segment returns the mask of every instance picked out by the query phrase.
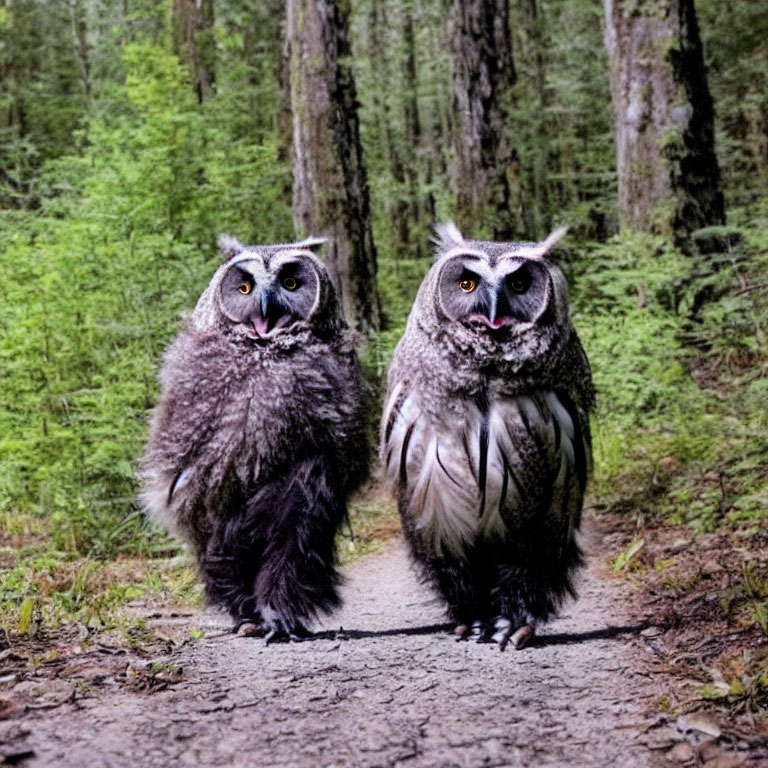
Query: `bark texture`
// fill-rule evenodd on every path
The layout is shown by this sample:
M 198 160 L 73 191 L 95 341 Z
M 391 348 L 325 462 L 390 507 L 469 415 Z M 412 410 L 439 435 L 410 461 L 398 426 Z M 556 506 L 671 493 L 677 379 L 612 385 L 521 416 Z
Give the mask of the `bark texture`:
M 380 307 L 376 283 L 376 253 L 372 235 L 370 200 L 359 133 L 358 108 L 354 79 L 347 61 L 351 54 L 348 39 L 348 8 L 335 0 L 286 0 L 286 36 L 289 55 L 294 167 L 293 208 L 294 225 L 299 235 L 326 236 L 325 260 L 341 299 L 347 319 L 362 333 L 377 329 L 380 325 Z
M 713 105 L 705 74 L 701 43 L 693 0 L 603 0 L 605 16 L 605 42 L 611 62 L 611 83 L 616 132 L 620 219 L 622 227 L 673 233 L 678 241 L 684 241 L 692 231 L 705 226 L 724 223 L 725 217 L 719 170 L 714 148 L 714 124 Z
M 453 138 L 454 154 L 452 177 L 457 206 L 456 219 L 460 226 L 477 235 L 481 229 L 496 239 L 511 239 L 516 229 L 516 214 L 511 210 L 510 176 L 516 159 L 514 150 L 507 138 L 508 108 L 516 78 L 511 46 L 507 0 L 454 0 L 452 8 L 452 23 L 451 48 L 453 60 L 454 114 Z
M 174 51 L 183 63 L 189 68 L 192 84 L 200 104 L 213 94 L 215 83 L 215 42 L 213 34 L 214 14 L 214 0 L 173 0 L 173 37 Z

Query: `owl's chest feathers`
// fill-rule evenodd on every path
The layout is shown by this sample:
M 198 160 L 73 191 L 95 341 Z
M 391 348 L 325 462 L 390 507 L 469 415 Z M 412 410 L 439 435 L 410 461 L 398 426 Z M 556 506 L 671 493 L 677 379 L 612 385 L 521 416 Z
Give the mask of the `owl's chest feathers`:
M 190 382 L 186 393 L 189 405 L 206 409 L 212 418 L 213 427 L 210 439 L 205 447 L 203 461 L 209 460 L 218 467 L 225 466 L 245 485 L 250 485 L 269 472 L 276 462 L 284 464 L 287 458 L 304 448 L 308 442 L 320 445 L 328 441 L 327 435 L 333 416 L 327 413 L 336 382 L 327 363 L 328 349 L 311 347 L 271 353 L 252 345 L 238 345 L 225 366 L 221 354 L 208 376 L 203 366 L 203 375 Z M 225 475 L 220 481 L 229 482 Z
M 554 499 L 562 496 L 557 489 L 572 482 L 576 476 L 578 430 L 565 405 L 554 391 L 538 391 L 509 398 L 487 390 L 479 397 L 467 397 L 454 400 L 451 408 L 436 409 L 421 396 L 421 391 L 397 387 L 388 402 L 385 425 L 385 469 L 389 481 L 399 489 L 400 498 L 410 525 L 420 536 L 426 548 L 438 555 L 445 550 L 458 554 L 479 540 L 502 541 L 517 527 L 536 516 L 549 514 Z

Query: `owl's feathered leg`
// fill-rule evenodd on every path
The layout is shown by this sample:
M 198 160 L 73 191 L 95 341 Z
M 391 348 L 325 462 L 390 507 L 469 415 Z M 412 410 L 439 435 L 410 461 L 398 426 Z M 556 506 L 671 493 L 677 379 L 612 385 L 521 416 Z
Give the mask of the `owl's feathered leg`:
M 490 615 L 490 603 L 489 598 L 491 573 L 482 560 L 471 553 L 461 556 L 445 553 L 438 557 L 420 557 L 417 552 L 417 562 L 421 562 L 423 570 L 427 578 L 436 588 L 446 602 L 449 616 L 456 625 L 455 633 L 459 639 L 466 639 L 472 635 L 473 628 L 486 621 Z
M 243 506 L 244 511 L 216 524 L 201 559 L 201 567 L 209 599 L 228 608 L 242 634 L 264 637 L 270 642 L 303 638 L 310 634 L 303 625 L 305 621 L 340 604 L 338 588 L 340 578 L 335 567 L 335 534 L 344 516 L 344 499 L 339 499 L 332 460 L 328 456 L 320 455 L 300 460 L 284 475 L 264 484 Z
M 259 610 L 253 589 L 261 553 L 258 537 L 242 515 L 216 522 L 204 552 L 200 556 L 201 571 L 205 583 L 207 597 L 211 603 L 223 605 L 229 610 L 235 621 L 235 628 L 239 631 L 243 627 L 243 634 L 265 633 L 261 627 L 263 618 Z
M 491 593 L 492 609 L 497 618 L 488 624 L 486 642 L 497 642 L 503 649 L 509 641 L 516 648 L 520 648 L 532 639 L 538 624 L 545 622 L 555 615 L 566 596 L 576 597 L 572 579 L 573 572 L 583 562 L 582 553 L 574 540 L 569 540 L 559 558 L 553 558 L 544 546 L 535 554 L 531 553 L 521 563 L 507 562 L 498 567 L 498 577 Z
M 279 478 L 266 484 L 248 501 L 246 517 L 260 527 L 264 548 L 254 585 L 254 594 L 259 611 L 270 630 L 267 638 L 271 642 L 307 634 L 302 622 L 340 605 L 338 590 L 340 578 L 335 566 L 335 534 L 343 518 L 346 500 L 340 497 L 338 475 L 333 458 L 327 453 L 302 458 Z

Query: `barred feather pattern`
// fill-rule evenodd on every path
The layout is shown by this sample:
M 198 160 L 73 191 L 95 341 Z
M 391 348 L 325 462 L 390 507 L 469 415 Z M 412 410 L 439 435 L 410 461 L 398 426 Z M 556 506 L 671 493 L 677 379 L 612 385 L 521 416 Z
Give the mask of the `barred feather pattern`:
M 386 479 L 401 495 L 426 550 L 439 557 L 445 553 L 461 556 L 476 540 L 501 541 L 538 516 L 547 520 L 554 532 L 561 532 L 560 556 L 578 524 L 586 475 L 589 448 L 586 436 L 579 432 L 573 417 L 556 392 L 549 391 L 492 402 L 484 412 L 472 399 L 465 402 L 465 419 L 436 422 L 420 406 L 418 395 L 397 387 L 385 409 L 386 437 L 384 446 Z

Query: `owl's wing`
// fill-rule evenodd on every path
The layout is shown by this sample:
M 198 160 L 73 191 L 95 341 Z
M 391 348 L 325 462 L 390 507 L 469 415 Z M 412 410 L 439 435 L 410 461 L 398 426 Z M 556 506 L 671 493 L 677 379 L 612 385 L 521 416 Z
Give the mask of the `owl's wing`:
M 151 421 L 149 441 L 140 464 L 141 500 L 150 517 L 177 534 L 182 533 L 178 514 L 181 502 L 200 482 L 200 468 L 195 466 L 195 459 L 214 434 L 217 415 L 211 405 L 212 398 L 201 396 L 200 383 L 194 372 L 194 350 L 187 349 L 186 356 L 181 353 L 184 343 L 182 334 L 169 348 L 160 376 L 162 391 Z
M 565 546 L 579 525 L 585 490 L 592 465 L 592 457 L 589 415 L 594 403 L 594 393 L 588 360 L 574 331 L 566 347 L 555 377 L 558 384 L 551 389 L 512 399 L 499 405 L 491 422 L 489 439 L 491 455 L 503 456 L 503 481 L 509 489 L 502 505 L 502 514 L 508 531 L 524 527 L 531 521 L 539 520 L 548 536 Z

